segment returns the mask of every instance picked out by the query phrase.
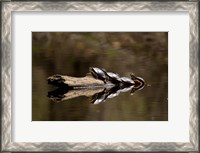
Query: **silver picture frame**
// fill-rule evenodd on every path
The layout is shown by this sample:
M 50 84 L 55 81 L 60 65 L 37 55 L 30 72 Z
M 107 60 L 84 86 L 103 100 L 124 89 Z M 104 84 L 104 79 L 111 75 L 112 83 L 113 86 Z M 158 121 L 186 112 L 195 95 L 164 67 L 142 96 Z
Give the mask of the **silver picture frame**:
M 72 1 L 66 2 L 62 1 L 58 2 L 17 2 L 7 1 L 1 2 L 2 6 L 2 32 L 1 41 L 2 45 L 1 72 L 1 93 L 2 97 L 1 110 L 1 141 L 1 150 L 4 151 L 19 151 L 17 152 L 26 151 L 185 151 L 189 152 L 194 151 L 199 151 L 199 141 L 198 132 L 199 128 L 198 126 L 199 122 L 198 113 L 198 103 L 199 99 L 198 95 L 199 91 L 198 81 L 199 73 L 198 57 L 199 51 L 199 41 L 198 30 L 199 22 L 198 17 L 199 7 L 198 9 L 199 2 L 194 0 L 195 1 L 173 1 L 157 2 L 153 1 L 143 2 L 142 1 L 136 2 L 127 1 L 123 2 L 122 1 L 112 2 L 78 2 Z M 11 62 L 12 38 L 11 23 L 13 11 L 145 11 L 149 12 L 154 11 L 187 11 L 189 14 L 189 48 L 190 62 L 189 61 L 190 78 L 189 93 L 190 101 L 189 131 L 190 143 L 178 142 L 144 142 L 146 143 L 124 142 L 107 143 L 99 142 L 44 142 L 37 143 L 31 142 L 21 143 L 12 142 L 12 135 L 11 131 L 12 125 L 12 86 L 11 82 L 12 78 L 12 60 Z

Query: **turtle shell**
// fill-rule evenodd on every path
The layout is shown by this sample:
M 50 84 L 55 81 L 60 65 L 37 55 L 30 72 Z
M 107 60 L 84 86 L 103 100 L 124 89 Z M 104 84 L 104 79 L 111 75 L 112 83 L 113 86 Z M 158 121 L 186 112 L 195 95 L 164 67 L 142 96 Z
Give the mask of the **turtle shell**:
M 123 84 L 130 84 L 134 85 L 135 84 L 134 81 L 127 77 L 122 77 L 120 78 Z
M 89 70 L 92 75 L 95 79 L 99 79 L 103 81 L 105 82 L 103 83 L 105 83 L 107 76 L 104 70 L 101 69 L 96 67 L 91 67 Z
M 122 82 L 121 81 L 121 80 L 118 74 L 113 73 L 111 72 L 107 72 L 108 80 L 115 84 Z

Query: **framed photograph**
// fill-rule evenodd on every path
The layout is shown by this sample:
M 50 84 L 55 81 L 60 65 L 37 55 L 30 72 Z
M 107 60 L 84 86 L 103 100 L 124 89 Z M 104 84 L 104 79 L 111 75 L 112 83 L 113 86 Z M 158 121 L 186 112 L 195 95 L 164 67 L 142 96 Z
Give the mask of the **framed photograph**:
M 2 104 L 1 115 L 1 150 L 14 152 L 29 151 L 133 151 L 199 151 L 198 105 L 199 99 L 199 84 L 198 80 L 199 74 L 199 38 L 198 1 L 132 2 L 100 2 L 96 1 L 90 2 L 61 1 L 57 2 L 9 2 L 3 1 L 2 6 L 2 28 L 1 41 L 2 45 L 1 86 Z

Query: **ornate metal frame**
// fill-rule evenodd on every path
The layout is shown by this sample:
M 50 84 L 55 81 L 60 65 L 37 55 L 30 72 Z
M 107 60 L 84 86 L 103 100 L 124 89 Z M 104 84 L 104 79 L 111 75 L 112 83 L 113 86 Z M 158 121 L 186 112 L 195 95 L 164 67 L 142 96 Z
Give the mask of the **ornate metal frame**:
M 122 2 L 61 2 L 8 2 L 4 1 L 2 4 L 2 57 L 2 70 L 1 74 L 2 78 L 1 92 L 2 96 L 2 121 L 1 119 L 2 127 L 1 133 L 2 145 L 2 151 L 55 151 L 53 150 L 62 151 L 106 151 L 110 150 L 115 151 L 198 151 L 198 138 L 198 103 L 199 99 L 198 94 L 199 89 L 198 84 L 199 70 L 198 61 L 198 47 L 199 43 L 198 30 L 198 10 L 199 12 L 198 1 L 187 1 L 153 2 L 132 2 L 128 1 Z M 190 143 L 178 143 L 174 142 L 166 143 L 162 143 L 158 142 L 154 143 L 143 143 L 123 142 L 111 143 L 91 142 L 73 143 L 69 142 L 55 143 L 48 143 L 44 142 L 40 143 L 16 143 L 11 140 L 11 123 L 12 118 L 11 111 L 11 94 L 12 96 L 11 87 L 11 76 L 12 78 L 11 69 L 11 48 L 12 44 L 11 37 L 11 25 L 12 11 L 74 11 L 189 11 L 190 33 L 190 40 L 189 44 L 190 54 L 190 62 L 189 66 L 190 70 L 190 88 L 189 92 L 190 100 L 190 108 L 189 127 Z

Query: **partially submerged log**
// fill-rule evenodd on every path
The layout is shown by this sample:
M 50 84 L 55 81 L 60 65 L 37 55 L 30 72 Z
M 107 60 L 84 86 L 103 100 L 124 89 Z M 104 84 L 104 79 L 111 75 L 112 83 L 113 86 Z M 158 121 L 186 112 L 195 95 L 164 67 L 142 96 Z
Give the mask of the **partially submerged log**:
M 117 74 L 116 73 L 108 72 L 104 69 L 96 68 L 97 67 L 93 67 L 89 68 L 89 73 L 84 77 L 75 77 L 60 75 L 58 74 L 48 77 L 48 83 L 58 87 L 67 87 L 72 89 L 83 88 L 91 88 L 102 87 L 117 86 L 123 87 L 134 86 L 138 88 L 139 88 L 145 85 L 144 81 L 142 78 L 134 76 L 133 74 L 129 74 L 131 75 L 131 78 L 125 77 L 121 77 Z

